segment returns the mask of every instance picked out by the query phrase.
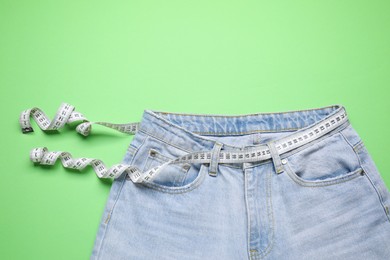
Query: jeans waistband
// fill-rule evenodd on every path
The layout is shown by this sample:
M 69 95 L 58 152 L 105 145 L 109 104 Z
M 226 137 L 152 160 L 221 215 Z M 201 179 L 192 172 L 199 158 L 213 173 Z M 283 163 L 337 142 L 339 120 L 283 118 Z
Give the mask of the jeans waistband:
M 145 109 L 138 129 L 169 143 L 173 143 L 177 146 L 186 150 L 193 152 L 200 150 L 211 150 L 215 145 L 216 141 L 206 136 L 237 136 L 256 133 L 269 133 L 292 132 L 291 134 L 272 141 L 276 143 L 281 143 L 285 140 L 289 139 L 302 133 L 312 130 L 317 137 L 322 136 L 317 133 L 332 127 L 333 123 L 336 126 L 330 131 L 336 131 L 349 123 L 345 107 L 341 103 L 328 106 L 320 107 L 302 110 L 296 110 L 277 112 L 257 113 L 232 115 L 208 114 L 180 113 Z M 218 142 L 223 144 L 223 149 L 234 152 L 239 152 L 245 150 L 258 148 L 267 145 L 265 144 L 242 146 L 235 146 L 219 141 Z M 339 121 L 344 121 L 340 125 Z M 326 120 L 326 124 L 322 125 Z M 302 141 L 301 144 L 306 143 Z

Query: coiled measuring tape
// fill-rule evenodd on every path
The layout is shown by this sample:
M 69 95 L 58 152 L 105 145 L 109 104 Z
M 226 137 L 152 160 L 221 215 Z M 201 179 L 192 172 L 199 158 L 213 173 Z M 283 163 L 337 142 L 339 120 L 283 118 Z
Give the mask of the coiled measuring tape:
M 30 155 L 30 160 L 41 165 L 54 165 L 59 157 L 62 163 L 65 168 L 69 168 L 83 170 L 86 166 L 91 165 L 99 178 L 117 178 L 124 173 L 128 174 L 131 180 L 135 183 L 140 183 L 149 181 L 154 177 L 167 165 L 171 164 L 194 163 L 210 163 L 212 156 L 212 151 L 200 151 L 192 152 L 168 161 L 143 172 L 137 166 L 120 163 L 114 165 L 108 169 L 102 160 L 91 158 L 73 158 L 70 153 L 61 151 L 51 151 L 50 153 L 46 147 L 38 147 L 31 150 Z M 75 131 L 87 137 L 90 133 L 92 124 L 98 124 L 118 131 L 124 133 L 133 135 L 138 131 L 140 122 L 136 122 L 124 124 L 116 124 L 105 122 L 93 122 L 89 121 L 79 112 L 75 111 L 75 107 L 66 103 L 62 103 L 52 122 L 42 110 L 36 107 L 22 111 L 20 115 L 19 122 L 23 133 L 33 132 L 30 122 L 31 115 L 40 128 L 44 131 L 61 129 L 65 124 L 81 121 L 77 127 Z M 311 127 L 275 141 L 275 146 L 279 155 L 293 149 L 318 138 L 334 129 L 348 120 L 347 114 L 343 106 L 337 112 Z M 264 160 L 271 158 L 271 154 L 269 148 L 264 145 L 260 147 L 250 147 L 245 150 L 237 152 L 233 152 L 221 150 L 219 154 L 219 163 L 237 163 L 252 162 Z

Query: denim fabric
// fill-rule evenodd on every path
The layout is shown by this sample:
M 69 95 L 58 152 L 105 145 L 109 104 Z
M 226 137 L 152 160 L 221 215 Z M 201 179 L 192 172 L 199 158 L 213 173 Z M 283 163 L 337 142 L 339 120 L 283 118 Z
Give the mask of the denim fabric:
M 114 181 L 102 217 L 90 259 L 222 259 L 226 260 L 261 259 L 390 259 L 390 194 L 374 162 L 360 137 L 348 120 L 323 136 L 280 155 L 273 150 L 271 159 L 253 162 L 212 164 L 217 172 L 215 177 L 209 175 L 210 164 L 169 164 L 149 183 L 134 183 L 124 174 Z M 339 105 L 294 111 L 237 115 L 191 114 L 144 110 L 139 129 L 130 143 L 122 162 L 133 165 L 144 171 L 187 153 L 198 151 L 211 151 L 217 143 L 222 145 L 223 150 L 239 151 L 249 147 L 266 146 L 277 140 L 319 123 L 331 114 L 345 108 Z

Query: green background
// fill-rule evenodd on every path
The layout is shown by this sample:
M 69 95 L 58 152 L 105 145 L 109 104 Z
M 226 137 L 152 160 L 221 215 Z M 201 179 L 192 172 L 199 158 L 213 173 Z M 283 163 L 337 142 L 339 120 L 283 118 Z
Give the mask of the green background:
M 94 124 L 91 136 L 85 138 L 68 126 L 54 134 L 43 133 L 33 120 L 34 133 L 22 134 L 19 128 L 18 119 L 21 110 L 39 106 L 52 120 L 61 102 L 67 102 L 73 105 L 91 121 L 105 121 L 117 123 L 136 122 L 140 120 L 144 109 L 192 113 L 235 114 L 297 110 L 342 103 L 346 108 L 352 124 L 364 141 L 388 187 L 390 187 L 389 140 L 387 134 L 390 126 L 389 113 L 390 30 L 389 1 L 138 1 L 0 1 L 0 22 L 1 168 L 0 259 L 89 259 L 100 219 L 112 182 L 98 179 L 90 166 L 81 172 L 64 169 L 60 162 L 48 167 L 34 166 L 29 160 L 29 151 L 35 147 L 45 146 L 52 150 L 70 151 L 74 157 L 92 157 L 102 159 L 108 166 L 121 161 L 132 137 Z

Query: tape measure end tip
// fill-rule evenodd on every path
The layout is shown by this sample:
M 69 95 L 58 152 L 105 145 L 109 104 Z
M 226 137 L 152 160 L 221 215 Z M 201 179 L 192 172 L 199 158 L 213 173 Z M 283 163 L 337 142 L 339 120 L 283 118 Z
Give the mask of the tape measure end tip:
M 29 127 L 25 128 L 22 128 L 22 133 L 24 134 L 32 132 L 34 132 L 33 128 Z

